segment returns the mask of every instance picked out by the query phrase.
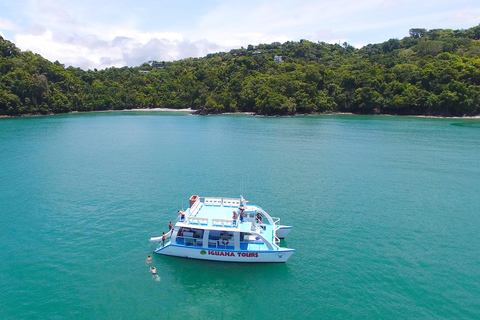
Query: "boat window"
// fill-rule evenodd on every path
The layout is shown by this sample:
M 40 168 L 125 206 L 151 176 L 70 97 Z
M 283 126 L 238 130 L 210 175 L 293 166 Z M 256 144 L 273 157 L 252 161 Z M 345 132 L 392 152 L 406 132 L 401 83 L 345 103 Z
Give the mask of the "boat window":
M 225 231 L 211 230 L 209 234 L 209 239 L 212 240 L 229 239 L 233 239 L 233 232 Z
M 251 233 L 245 232 L 241 232 L 240 235 L 240 241 L 250 241 L 251 237 L 253 237 L 255 236 Z
M 220 234 L 220 238 L 223 239 L 232 239 L 233 237 L 233 233 L 228 231 L 222 231 Z
M 189 228 L 181 227 L 176 235 L 180 237 L 183 236 L 193 237 L 194 231 L 194 229 Z
M 220 239 L 220 231 L 216 230 L 210 230 L 209 237 L 209 239 L 213 240 L 217 240 Z
M 181 227 L 180 227 L 177 233 L 177 236 L 180 237 L 183 235 L 183 232 L 185 228 Z
M 202 229 L 192 229 L 193 233 L 193 237 L 196 238 L 203 238 L 203 236 L 204 230 Z
M 243 242 L 253 242 L 258 243 L 256 242 L 262 241 L 261 238 L 254 234 L 250 233 L 243 233 L 243 231 L 240 235 L 240 241 Z

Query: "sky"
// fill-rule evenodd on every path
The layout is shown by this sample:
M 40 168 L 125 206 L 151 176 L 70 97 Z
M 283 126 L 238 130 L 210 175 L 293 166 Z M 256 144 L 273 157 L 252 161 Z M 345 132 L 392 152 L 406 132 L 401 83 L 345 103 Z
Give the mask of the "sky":
M 407 36 L 410 28 L 442 29 L 465 29 L 480 25 L 480 0 L 422 0 L 289 0 L 137 0 L 133 1 L 119 0 L 0 0 L 0 36 L 15 43 L 23 51 L 29 50 L 42 56 L 53 62 L 57 60 L 64 65 L 87 69 L 130 66 L 134 67 L 151 60 L 162 61 L 172 61 L 190 57 L 203 57 L 209 53 L 222 52 L 263 43 L 294 41 L 305 39 L 315 42 L 340 43 L 346 42 L 358 48 L 371 43 L 380 43 L 393 38 L 401 39 Z

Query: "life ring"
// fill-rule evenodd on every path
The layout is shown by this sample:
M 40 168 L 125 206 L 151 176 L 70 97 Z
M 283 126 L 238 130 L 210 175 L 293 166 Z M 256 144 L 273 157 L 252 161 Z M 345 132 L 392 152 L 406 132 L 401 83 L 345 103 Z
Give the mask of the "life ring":
M 229 244 L 229 240 L 227 239 L 223 239 L 222 242 L 224 246 L 225 244 L 225 246 Z

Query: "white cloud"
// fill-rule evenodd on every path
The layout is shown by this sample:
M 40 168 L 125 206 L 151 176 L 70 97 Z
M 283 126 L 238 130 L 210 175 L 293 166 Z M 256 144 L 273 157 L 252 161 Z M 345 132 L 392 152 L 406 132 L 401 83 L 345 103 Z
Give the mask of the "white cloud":
M 29 15 L 34 24 L 15 35 L 15 43 L 23 50 L 30 50 L 40 54 L 46 58 L 53 61 L 57 60 L 64 64 L 86 69 L 127 66 L 137 66 L 148 60 L 170 61 L 193 56 L 205 55 L 222 47 L 201 39 L 194 41 L 187 40 L 181 33 L 152 31 L 142 32 L 136 28 L 134 16 L 130 21 L 125 21 L 120 25 L 101 20 L 89 20 L 84 11 L 75 16 L 73 7 L 65 8 L 66 5 L 54 0 L 32 0 Z M 99 13 L 97 9 L 89 11 L 93 14 Z M 110 13 L 115 12 L 115 8 L 111 7 Z M 87 7 L 92 3 L 87 3 Z
M 450 22 L 451 23 L 464 23 L 466 22 L 472 24 L 472 25 L 477 24 L 480 22 L 480 9 L 478 8 L 466 7 L 468 8 L 462 8 L 446 14 L 446 20 Z
M 100 65 L 101 58 L 108 55 L 113 61 L 117 61 L 121 60 L 121 52 L 115 49 L 109 48 L 107 44 L 91 37 L 79 38 L 70 38 L 64 34 L 54 34 L 51 30 L 47 30 L 41 34 L 18 34 L 15 40 L 16 44 L 23 50 L 30 50 L 39 53 L 46 58 L 52 61 L 59 60 L 60 62 L 68 65 L 79 66 L 86 68 L 94 68 Z
M 17 28 L 15 24 L 16 23 L 14 23 L 8 19 L 3 19 L 5 18 L 0 17 L 0 30 L 15 30 Z
M 308 39 L 313 41 L 336 42 L 361 29 L 365 29 L 364 25 L 371 25 L 374 20 L 377 27 L 387 24 L 391 24 L 391 19 L 378 19 L 387 15 L 394 15 L 400 7 L 407 9 L 406 4 L 414 0 L 397 0 L 393 1 L 377 0 L 367 0 L 361 1 L 355 0 L 331 1 L 297 1 L 293 5 L 291 1 L 273 0 L 247 1 L 225 2 L 203 17 L 199 25 L 199 34 L 211 41 L 216 41 L 221 44 L 233 46 L 262 43 L 281 42 L 291 40 Z M 408 27 L 403 32 L 408 33 Z
M 29 50 L 40 54 L 51 61 L 57 60 L 68 66 L 80 67 L 84 69 L 104 68 L 108 67 L 137 66 L 149 60 L 168 61 L 194 56 L 204 56 L 210 52 L 225 50 L 225 48 L 204 40 L 192 41 L 185 39 L 179 34 L 167 33 L 142 33 L 138 31 L 131 30 L 120 32 L 121 36 L 114 36 L 108 32 L 101 37 L 91 34 L 79 36 L 68 35 L 62 32 L 47 30 L 40 32 L 36 28 L 34 32 L 18 34 L 15 39 L 16 44 L 23 50 Z

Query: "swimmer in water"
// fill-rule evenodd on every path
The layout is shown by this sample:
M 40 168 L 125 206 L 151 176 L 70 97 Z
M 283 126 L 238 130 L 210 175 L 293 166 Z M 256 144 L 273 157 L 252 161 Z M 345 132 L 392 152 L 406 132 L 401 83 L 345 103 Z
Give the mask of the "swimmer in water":
M 146 260 L 147 263 L 151 263 L 152 259 L 150 256 L 151 255 L 149 255 Z
M 153 275 L 156 275 L 156 268 L 155 267 L 151 267 L 150 270 Z

